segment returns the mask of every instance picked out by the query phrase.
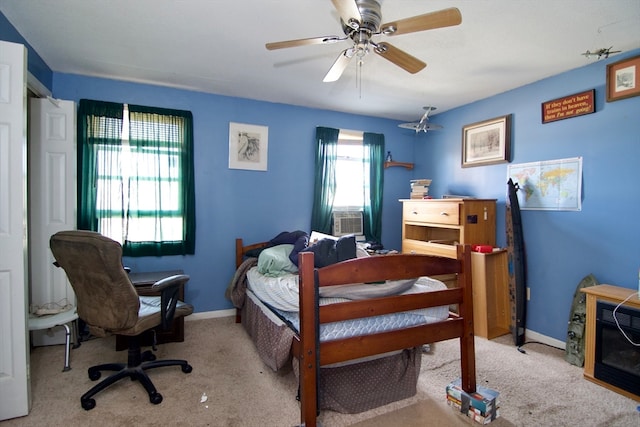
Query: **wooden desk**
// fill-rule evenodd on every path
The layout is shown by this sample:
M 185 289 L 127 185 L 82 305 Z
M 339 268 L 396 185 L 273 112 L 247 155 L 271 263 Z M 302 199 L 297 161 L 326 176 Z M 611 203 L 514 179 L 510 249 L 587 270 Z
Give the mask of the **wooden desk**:
M 183 270 L 170 270 L 166 271 L 150 272 L 131 273 L 129 277 L 139 295 L 144 296 L 159 296 L 160 294 L 152 290 L 152 285 L 161 279 L 175 275 L 184 274 Z M 157 342 L 159 344 L 171 342 L 184 342 L 184 316 L 174 320 L 172 326 L 167 330 L 162 330 L 161 326 L 155 327 Z M 120 351 L 128 348 L 128 336 L 116 335 L 116 350 Z M 150 346 L 152 343 L 152 333 L 144 333 L 141 337 L 141 346 Z M 184 286 L 181 285 L 178 292 L 178 298 L 184 302 Z

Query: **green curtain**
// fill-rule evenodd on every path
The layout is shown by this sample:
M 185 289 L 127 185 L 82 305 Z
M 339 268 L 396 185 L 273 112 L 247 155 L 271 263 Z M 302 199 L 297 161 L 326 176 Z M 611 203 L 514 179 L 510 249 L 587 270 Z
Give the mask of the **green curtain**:
M 77 133 L 78 141 L 77 148 L 78 166 L 77 197 L 78 201 L 77 222 L 78 229 L 98 231 L 99 227 L 99 216 L 97 210 L 97 201 L 99 196 L 104 198 L 104 193 L 98 195 L 98 161 L 108 163 L 119 170 L 121 165 L 120 158 L 122 143 L 121 137 L 124 104 L 80 99 L 78 110 Z
M 129 143 L 131 151 L 138 158 L 130 177 L 132 181 L 129 186 L 130 190 L 126 212 L 128 212 L 127 235 L 129 234 L 128 225 L 137 222 L 132 220 L 153 220 L 156 239 L 141 242 L 124 239 L 123 254 L 137 256 L 154 255 L 159 256 L 164 255 L 193 254 L 195 250 L 195 192 L 193 162 L 193 123 L 192 113 L 188 111 L 129 105 L 130 121 Z M 181 224 L 181 235 L 179 240 L 173 240 L 165 234 L 173 219 L 179 219 Z M 150 200 L 154 201 L 155 210 L 148 210 L 144 204 Z M 179 200 L 175 207 L 169 203 L 173 200 Z M 151 188 L 146 184 L 150 181 L 156 184 Z M 150 191 L 155 191 L 152 197 Z
M 193 121 L 191 112 L 129 105 L 129 137 L 125 143 L 122 139 L 124 105 L 92 100 L 80 100 L 78 118 L 78 228 L 100 232 L 122 242 L 124 256 L 143 256 L 182 255 L 195 253 L 195 189 L 193 163 Z M 131 235 L 138 232 L 142 221 L 145 225 L 145 240 Z M 147 240 L 147 234 L 154 234 Z M 172 232 L 167 232 L 167 227 L 171 228 Z
M 311 230 L 327 234 L 332 234 L 331 225 L 332 218 L 331 217 L 336 187 L 336 179 L 335 172 L 337 157 L 337 149 L 339 133 L 338 129 L 322 127 L 316 127 L 316 134 L 315 174 L 314 179 L 314 198 L 311 222 Z
M 363 208 L 364 230 L 366 238 L 370 241 L 381 242 L 382 226 L 382 217 L 384 178 L 385 139 L 383 134 L 367 133 L 366 131 L 363 136 L 363 143 L 365 150 L 364 162 L 368 162 L 369 166 L 369 176 L 364 178 L 369 180 L 368 185 L 370 192 L 369 197 L 364 197 L 365 203 Z

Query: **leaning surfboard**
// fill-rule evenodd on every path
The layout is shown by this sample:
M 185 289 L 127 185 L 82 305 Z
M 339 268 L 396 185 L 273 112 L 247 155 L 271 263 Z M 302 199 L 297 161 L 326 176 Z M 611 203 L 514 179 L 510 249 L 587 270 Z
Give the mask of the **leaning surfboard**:
M 511 317 L 510 328 L 513 336 L 514 344 L 519 347 L 525 343 L 526 302 L 526 262 L 520 210 L 517 196 L 518 184 L 513 182 L 509 177 L 508 186 L 508 196 L 506 200 L 506 228 L 508 261 L 509 291 L 510 297 Z

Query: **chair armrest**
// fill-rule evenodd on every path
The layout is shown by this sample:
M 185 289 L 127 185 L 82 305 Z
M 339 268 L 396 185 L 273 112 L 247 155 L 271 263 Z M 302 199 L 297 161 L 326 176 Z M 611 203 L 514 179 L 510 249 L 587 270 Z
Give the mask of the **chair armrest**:
M 178 302 L 178 293 L 181 286 L 185 284 L 191 277 L 187 275 L 175 275 L 157 281 L 151 288 L 153 291 L 160 292 L 161 296 L 161 312 L 162 326 L 163 330 L 167 330 L 171 325 L 175 314 L 176 306 Z

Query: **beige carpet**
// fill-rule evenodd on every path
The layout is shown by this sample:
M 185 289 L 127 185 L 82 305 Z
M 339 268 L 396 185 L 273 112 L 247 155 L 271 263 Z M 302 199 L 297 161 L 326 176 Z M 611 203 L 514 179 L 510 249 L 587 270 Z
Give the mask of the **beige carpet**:
M 116 353 L 114 337 L 87 341 L 71 353 L 71 371 L 62 373 L 63 346 L 37 347 L 31 351 L 32 409 L 28 416 L 0 423 L 2 427 L 23 426 L 128 426 L 293 426 L 299 423 L 299 407 L 295 398 L 297 386 L 293 373 L 276 375 L 262 364 L 242 327 L 229 318 L 187 321 L 185 325 L 185 342 L 161 345 L 157 353 L 159 358 L 187 358 L 194 368 L 192 374 L 185 374 L 175 367 L 162 368 L 151 373 L 152 379 L 165 400 L 159 405 L 152 405 L 140 384 L 125 380 L 98 394 L 96 408 L 90 411 L 81 409 L 79 398 L 92 384 L 86 373 L 87 367 L 99 363 L 126 360 L 126 351 Z M 501 392 L 500 418 L 489 425 L 496 426 L 640 426 L 640 413 L 636 409 L 639 403 L 584 380 L 581 369 L 563 361 L 563 351 L 536 344 L 525 345 L 526 354 L 519 353 L 507 335 L 491 341 L 476 337 L 477 383 Z M 363 413 L 350 415 L 323 410 L 319 419 L 324 427 L 358 426 L 389 427 L 394 426 L 462 426 L 477 425 L 445 404 L 445 386 L 459 375 L 458 342 L 454 340 L 437 344 L 432 354 L 424 354 L 417 396 Z

